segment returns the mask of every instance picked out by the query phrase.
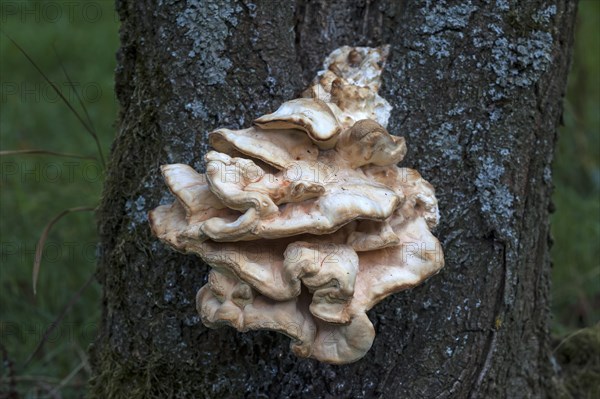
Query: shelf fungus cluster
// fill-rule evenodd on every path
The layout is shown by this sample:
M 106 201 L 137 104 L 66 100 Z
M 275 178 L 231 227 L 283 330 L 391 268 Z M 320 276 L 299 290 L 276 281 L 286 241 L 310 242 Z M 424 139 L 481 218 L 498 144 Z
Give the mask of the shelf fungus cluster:
M 275 112 L 256 119 L 252 127 L 241 130 L 218 129 L 208 136 L 213 149 L 205 156 L 206 173 L 199 173 L 185 164 L 164 165 L 162 172 L 169 188 L 176 198 L 174 204 L 161 206 L 150 212 L 152 231 L 158 238 L 179 251 L 199 255 L 211 268 L 207 284 L 198 291 L 196 302 L 203 323 L 209 327 L 231 326 L 240 331 L 264 329 L 277 331 L 291 337 L 291 350 L 299 356 L 337 364 L 353 362 L 364 356 L 374 342 L 375 330 L 366 312 L 388 295 L 415 286 L 438 271 L 444 265 L 440 244 L 430 231 L 438 223 L 438 209 L 433 187 L 414 170 L 396 166 L 407 152 L 404 138 L 390 135 L 385 128 L 392 107 L 377 94 L 388 48 L 341 47 L 327 58 L 313 85 L 303 93 L 304 97 L 283 103 Z

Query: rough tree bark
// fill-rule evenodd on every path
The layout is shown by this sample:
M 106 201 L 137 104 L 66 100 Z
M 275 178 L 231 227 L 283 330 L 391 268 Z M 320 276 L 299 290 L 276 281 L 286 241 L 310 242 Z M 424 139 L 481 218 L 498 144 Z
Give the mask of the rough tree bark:
M 104 288 L 102 331 L 91 349 L 95 374 L 90 391 L 94 397 L 254 397 L 513 398 L 546 396 L 551 386 L 548 328 L 549 310 L 549 208 L 552 185 L 550 168 L 569 62 L 576 3 L 568 0 L 406 1 L 377 0 L 307 1 L 162 0 L 121 0 L 117 5 L 122 24 L 115 86 L 121 110 L 99 217 L 102 251 L 97 275 Z M 180 255 L 161 244 L 150 233 L 146 216 L 149 209 L 172 200 L 159 174 L 159 164 L 182 162 L 201 170 L 207 132 L 217 127 L 242 128 L 254 118 L 275 109 L 281 102 L 298 96 L 319 68 L 325 55 L 341 45 L 378 45 L 386 42 L 393 45 L 381 93 L 394 107 L 389 131 L 407 138 L 409 153 L 402 165 L 418 169 L 436 188 L 443 222 L 436 232 L 446 252 L 446 268 L 422 286 L 390 297 L 369 313 L 378 334 L 367 357 L 351 365 L 333 366 L 294 357 L 288 347 L 290 339 L 271 332 L 237 333 L 234 329 L 209 330 L 201 324 L 193 304 L 197 289 L 205 283 L 208 268 L 197 257 Z

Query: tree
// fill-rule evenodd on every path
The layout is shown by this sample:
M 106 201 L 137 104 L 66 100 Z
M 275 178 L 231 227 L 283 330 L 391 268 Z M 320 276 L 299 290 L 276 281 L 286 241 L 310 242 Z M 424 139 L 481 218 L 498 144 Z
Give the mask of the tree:
M 576 2 L 567 0 L 498 1 L 359 1 L 236 2 L 229 0 L 143 2 L 124 0 L 117 5 L 122 24 L 115 86 L 121 109 L 102 204 L 98 213 L 101 248 L 98 277 L 104 288 L 102 330 L 91 350 L 95 374 L 90 390 L 94 397 L 441 397 L 545 397 L 552 385 L 549 344 L 549 214 L 551 187 L 551 164 L 570 57 Z M 435 233 L 445 249 L 446 268 L 423 285 L 388 298 L 369 312 L 378 334 L 368 355 L 353 365 L 333 366 L 295 357 L 288 348 L 289 338 L 270 332 L 237 333 L 234 329 L 209 330 L 202 325 L 194 307 L 195 292 L 205 283 L 208 267 L 195 257 L 177 254 L 151 236 L 146 217 L 148 210 L 171 200 L 159 174 L 159 164 L 181 162 L 201 169 L 203 154 L 207 152 L 206 133 L 217 127 L 242 128 L 257 116 L 273 111 L 282 102 L 299 96 L 330 51 L 345 44 L 373 46 L 388 43 L 392 46 L 380 93 L 394 108 L 388 131 L 407 138 L 409 152 L 402 165 L 415 168 L 435 186 L 443 220 Z

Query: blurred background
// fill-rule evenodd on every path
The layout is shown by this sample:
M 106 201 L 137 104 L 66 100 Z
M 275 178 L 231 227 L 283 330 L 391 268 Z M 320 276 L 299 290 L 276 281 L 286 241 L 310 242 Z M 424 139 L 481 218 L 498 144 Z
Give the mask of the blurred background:
M 0 157 L 1 178 L 0 203 L 1 260 L 0 277 L 0 342 L 4 364 L 0 384 L 0 396 L 13 388 L 8 385 L 14 382 L 21 397 L 81 397 L 91 372 L 85 351 L 95 336 L 101 314 L 101 287 L 94 282 L 86 287 L 78 298 L 77 293 L 95 271 L 96 231 L 93 212 L 70 213 L 56 223 L 48 236 L 42 259 L 36 297 L 32 290 L 32 269 L 36 244 L 48 222 L 66 209 L 83 206 L 94 207 L 100 202 L 103 176 L 101 163 L 97 160 L 45 155 L 13 155 Z M 114 136 L 117 105 L 113 87 L 119 24 L 113 1 L 66 1 L 45 2 L 5 1 L 1 3 L 1 26 L 30 56 L 86 120 L 74 90 L 77 90 L 92 120 L 106 157 Z M 41 149 L 99 158 L 94 139 L 28 60 L 6 36 L 0 35 L 0 151 Z M 43 336 L 64 311 L 65 317 L 49 334 L 43 347 L 34 354 Z M 61 62 L 70 78 L 64 77 Z
M 35 297 L 32 288 L 32 273 L 36 244 L 48 223 L 66 209 L 97 206 L 101 194 L 103 170 L 96 144 L 90 132 L 96 132 L 103 152 L 107 157 L 114 134 L 117 109 L 113 86 L 119 22 L 112 1 L 81 2 L 66 0 L 49 2 L 7 1 L 1 4 L 1 26 L 28 54 L 50 81 L 60 89 L 90 129 L 83 125 L 31 63 L 5 35 L 0 36 L 0 151 L 45 150 L 68 154 L 64 155 L 4 153 L 0 159 L 0 263 L 0 354 L 2 361 L 0 380 L 0 395 L 18 391 L 22 397 L 81 397 L 91 372 L 85 350 L 96 335 L 101 309 L 101 288 L 91 278 L 95 269 L 96 234 L 93 213 L 88 211 L 70 213 L 59 219 L 47 235 Z M 579 9 L 573 65 L 569 80 L 565 110 L 554 165 L 555 190 L 553 200 L 556 210 L 552 217 L 553 246 L 552 331 L 557 349 L 564 352 L 585 327 L 596 326 L 600 319 L 600 0 L 582 0 Z M 86 108 L 92 128 L 78 98 Z

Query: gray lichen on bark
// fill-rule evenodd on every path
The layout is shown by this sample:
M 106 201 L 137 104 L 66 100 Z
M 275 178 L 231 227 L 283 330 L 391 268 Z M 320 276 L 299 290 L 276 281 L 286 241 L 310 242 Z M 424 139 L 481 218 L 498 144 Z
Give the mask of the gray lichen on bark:
M 121 0 L 116 4 L 122 23 L 116 89 L 121 111 L 99 218 L 102 249 L 98 275 L 104 289 L 102 330 L 91 352 L 96 376 L 91 383 L 91 396 L 166 397 L 509 397 L 544 396 L 550 382 L 548 343 L 548 208 L 551 185 L 549 170 L 566 77 L 575 11 L 574 1 L 359 1 L 236 2 L 232 0 L 148 1 Z M 208 132 L 219 126 L 238 128 L 301 93 L 331 50 L 345 44 L 374 46 L 389 42 L 393 49 L 383 77 L 382 95 L 394 108 L 388 131 L 406 137 L 409 150 L 404 166 L 418 169 L 436 188 L 443 222 L 436 232 L 446 252 L 446 269 L 424 285 L 388 299 L 369 312 L 378 334 L 372 349 L 362 361 L 339 368 L 290 356 L 287 339 L 268 332 L 239 334 L 229 330 L 208 330 L 201 325 L 192 303 L 197 289 L 205 283 L 207 268 L 197 258 L 176 254 L 152 238 L 144 216 L 148 210 L 172 200 L 160 177 L 159 165 L 178 162 L 192 164 L 200 171 Z

